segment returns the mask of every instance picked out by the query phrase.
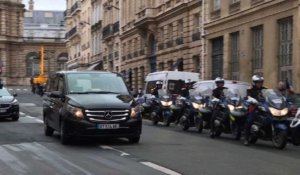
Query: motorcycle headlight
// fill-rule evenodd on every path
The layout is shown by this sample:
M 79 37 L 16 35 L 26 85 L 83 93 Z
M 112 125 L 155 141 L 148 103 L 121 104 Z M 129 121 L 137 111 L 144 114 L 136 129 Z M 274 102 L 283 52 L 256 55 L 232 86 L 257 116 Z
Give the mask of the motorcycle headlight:
M 228 105 L 229 110 L 232 111 L 235 109 L 233 105 Z
M 19 103 L 17 99 L 15 99 L 12 101 L 12 105 L 18 105 Z
M 170 106 L 174 103 L 172 101 L 161 101 L 162 106 Z
M 83 119 L 84 117 L 84 115 L 82 109 L 80 108 L 69 105 L 68 104 L 67 109 L 72 115 L 73 116 L 77 119 Z
M 270 112 L 273 116 L 277 116 L 281 117 L 287 115 L 289 111 L 288 112 L 288 108 L 283 108 L 285 109 L 280 110 L 270 107 L 269 108 Z
M 194 109 L 199 109 L 203 107 L 204 105 L 193 102 L 192 105 Z

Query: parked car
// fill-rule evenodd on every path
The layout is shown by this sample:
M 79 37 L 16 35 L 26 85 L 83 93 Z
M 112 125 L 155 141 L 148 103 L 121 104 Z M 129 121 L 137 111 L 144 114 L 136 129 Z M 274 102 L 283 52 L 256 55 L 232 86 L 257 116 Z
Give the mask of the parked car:
M 19 103 L 17 99 L 16 98 L 17 94 L 12 94 L 4 87 L 0 89 L 0 118 L 10 118 L 14 121 L 17 121 L 19 118 Z
M 67 144 L 71 138 L 77 136 L 106 137 L 123 137 L 128 138 L 131 143 L 137 143 L 139 142 L 142 129 L 142 121 L 139 109 L 137 104 L 127 88 L 121 75 L 115 73 L 91 71 L 62 71 L 64 72 L 59 72 L 52 76 L 49 79 L 44 100 L 43 109 L 45 132 L 45 136 L 51 136 L 55 130 L 61 133 L 61 144 Z

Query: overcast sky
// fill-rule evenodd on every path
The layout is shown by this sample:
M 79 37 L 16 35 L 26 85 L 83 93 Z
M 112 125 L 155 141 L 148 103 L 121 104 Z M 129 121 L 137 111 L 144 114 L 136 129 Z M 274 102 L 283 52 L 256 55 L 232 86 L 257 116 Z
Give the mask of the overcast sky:
M 37 10 L 66 10 L 66 0 L 34 0 L 34 9 Z M 26 9 L 28 9 L 28 1 L 30 0 L 23 0 L 23 2 L 26 6 Z

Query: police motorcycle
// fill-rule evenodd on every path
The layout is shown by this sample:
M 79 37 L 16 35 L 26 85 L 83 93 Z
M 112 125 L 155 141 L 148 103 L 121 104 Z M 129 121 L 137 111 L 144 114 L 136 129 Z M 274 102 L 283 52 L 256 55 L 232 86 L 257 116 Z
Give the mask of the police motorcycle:
M 297 146 L 299 146 L 300 144 L 300 108 L 299 108 L 296 115 L 295 116 L 290 123 L 291 137 L 292 143 Z
M 285 148 L 288 138 L 288 125 L 287 116 L 289 111 L 287 102 L 284 96 L 279 92 L 275 90 L 271 89 L 267 89 L 262 92 L 264 98 L 260 102 L 253 98 L 249 97 L 248 98 L 247 102 L 252 109 L 255 109 L 257 116 L 254 121 L 251 127 L 249 139 L 249 143 L 255 144 L 259 138 L 263 140 L 271 140 L 276 148 L 281 149 Z
M 202 107 L 203 107 L 203 103 L 204 97 L 193 89 L 191 90 L 190 91 L 190 98 L 180 97 L 179 101 L 175 102 L 177 103 L 177 105 L 181 106 L 182 110 L 181 116 L 179 121 L 180 127 L 181 125 L 182 130 L 186 131 L 187 130 L 191 127 L 196 127 L 198 132 L 201 133 L 203 129 L 203 119 L 199 109 Z
M 218 137 L 223 133 L 229 133 L 231 132 L 230 127 L 228 106 L 225 95 L 219 99 L 214 97 L 213 97 L 211 101 L 213 108 L 214 121 L 212 121 L 214 125 L 214 129 L 211 129 L 211 138 Z M 227 89 L 224 89 L 224 94 L 226 94 Z
M 230 127 L 230 131 L 236 140 L 240 140 L 245 123 L 247 115 L 247 107 L 244 102 L 244 98 L 242 97 L 240 91 L 237 89 L 231 88 L 225 91 L 225 95 L 227 103 L 227 106 L 229 110 Z
M 212 95 L 212 89 L 207 87 L 203 88 L 198 91 L 199 93 L 198 99 L 200 96 L 200 103 L 192 105 L 195 107 L 193 108 L 199 108 L 199 113 L 200 111 L 199 117 L 201 117 L 202 118 L 198 121 L 203 123 L 199 125 L 204 127 L 202 128 L 205 129 L 210 129 L 211 118 L 212 114 L 212 106 L 210 102 Z M 198 105 L 200 106 L 197 106 Z
M 173 103 L 173 102 L 170 96 L 166 94 L 161 90 L 159 90 L 159 98 L 155 97 L 156 96 L 151 96 L 150 101 L 151 101 L 150 103 L 152 107 L 151 110 L 151 118 L 153 125 L 157 125 L 158 123 L 158 122 L 162 121 L 165 126 L 170 126 L 170 123 L 174 121 L 174 116 L 173 118 L 171 107 Z

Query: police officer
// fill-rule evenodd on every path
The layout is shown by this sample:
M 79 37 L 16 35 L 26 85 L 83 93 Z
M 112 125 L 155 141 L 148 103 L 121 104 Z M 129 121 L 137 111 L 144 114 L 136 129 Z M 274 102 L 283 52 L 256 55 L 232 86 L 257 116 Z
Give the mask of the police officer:
M 185 81 L 185 85 L 184 86 L 181 90 L 181 96 L 187 98 L 189 98 L 190 94 L 189 95 L 189 91 L 192 87 L 192 83 L 190 79 L 186 80 Z
M 219 99 L 224 96 L 224 89 L 228 89 L 225 87 L 224 88 L 225 83 L 224 79 L 220 77 L 218 77 L 215 79 L 215 83 L 217 87 L 213 90 L 213 95 L 212 93 L 213 97 L 214 97 Z M 211 130 L 210 137 L 213 138 L 215 137 L 215 128 L 214 121 L 216 116 L 218 112 L 217 110 L 214 110 L 211 118 Z
M 256 75 L 255 74 L 252 78 L 252 86 L 251 88 L 247 90 L 247 95 L 257 100 L 258 101 L 262 101 L 260 100 L 264 99 L 264 98 L 262 94 L 262 90 L 267 89 L 267 88 L 263 86 L 264 80 L 264 78 L 260 76 Z M 250 134 L 251 126 L 253 123 L 256 117 L 256 113 L 255 110 L 251 109 L 253 110 L 249 110 L 246 122 L 245 129 L 245 138 L 244 145 L 248 146 L 249 144 L 249 138 Z
M 162 81 L 157 81 L 156 83 L 156 87 L 152 89 L 151 90 L 151 95 L 153 95 L 158 98 L 159 96 L 158 90 L 159 91 L 161 88 L 162 90 L 162 85 L 163 85 Z

